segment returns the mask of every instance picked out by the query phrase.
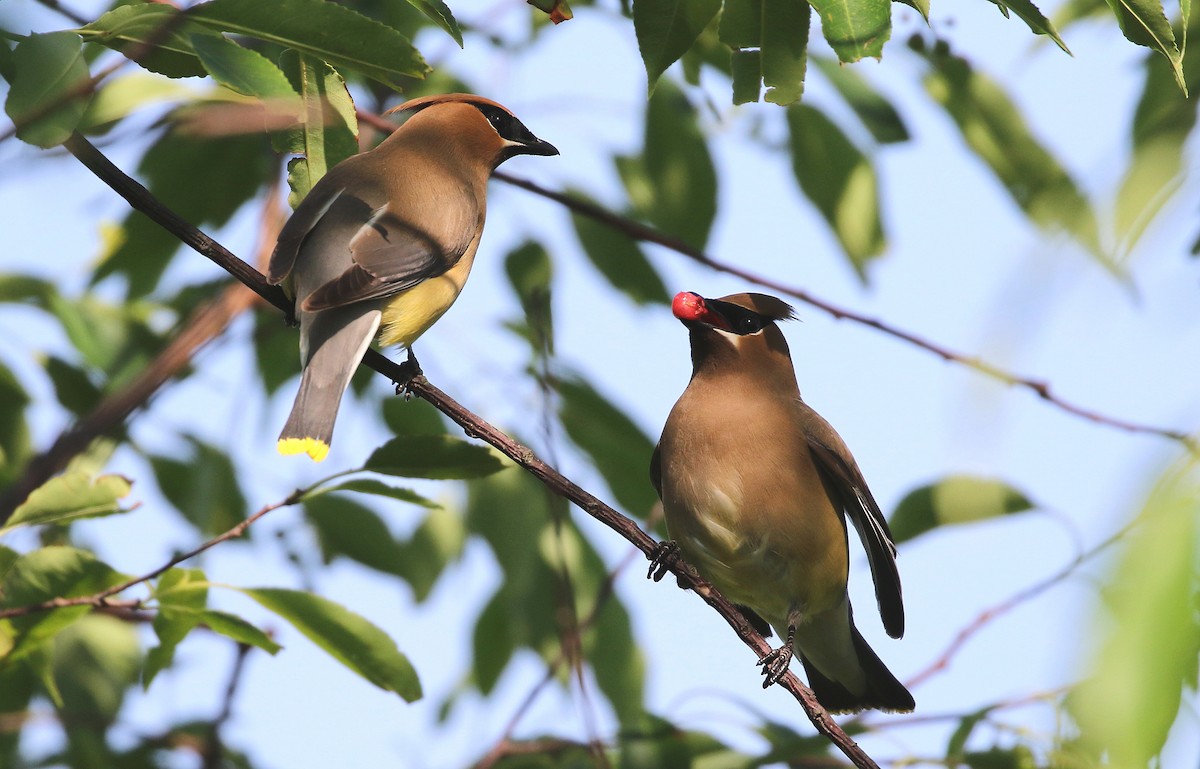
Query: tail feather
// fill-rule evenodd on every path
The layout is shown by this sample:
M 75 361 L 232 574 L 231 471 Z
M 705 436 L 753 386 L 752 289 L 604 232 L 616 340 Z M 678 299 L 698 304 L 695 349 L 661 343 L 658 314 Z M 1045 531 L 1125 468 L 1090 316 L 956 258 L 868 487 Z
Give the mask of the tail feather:
M 344 316 L 335 320 L 341 321 L 332 328 L 319 317 L 314 319 L 310 328 L 301 331 L 307 335 L 308 351 L 299 389 L 290 414 L 280 434 L 277 446 L 279 452 L 284 455 L 306 453 L 315 461 L 322 461 L 328 453 L 342 396 L 357 366 L 379 327 L 380 312 L 372 311 L 346 321 Z
M 915 702 L 911 694 L 894 676 L 869 646 L 857 629 L 852 627 L 854 648 L 866 680 L 865 689 L 861 692 L 852 692 L 844 685 L 822 674 L 802 653 L 798 654 L 804 667 L 809 684 L 819 702 L 832 713 L 852 713 L 867 709 L 875 709 L 892 712 L 909 712 L 915 708 Z

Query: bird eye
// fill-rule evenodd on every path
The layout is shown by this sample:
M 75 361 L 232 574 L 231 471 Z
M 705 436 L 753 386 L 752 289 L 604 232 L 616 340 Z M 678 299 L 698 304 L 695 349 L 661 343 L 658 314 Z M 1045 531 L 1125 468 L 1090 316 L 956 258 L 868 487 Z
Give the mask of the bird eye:
M 756 316 L 748 316 L 741 319 L 737 325 L 737 331 L 741 334 L 749 334 L 759 332 L 763 327 L 762 320 Z

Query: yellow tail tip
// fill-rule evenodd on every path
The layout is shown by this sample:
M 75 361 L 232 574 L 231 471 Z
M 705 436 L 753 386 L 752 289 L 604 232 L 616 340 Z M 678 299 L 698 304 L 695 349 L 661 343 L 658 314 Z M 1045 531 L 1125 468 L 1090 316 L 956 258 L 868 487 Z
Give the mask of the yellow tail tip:
M 313 460 L 319 462 L 325 459 L 329 451 L 329 445 L 321 440 L 309 437 L 303 438 L 280 438 L 277 444 L 277 451 L 283 455 L 291 455 L 305 453 Z

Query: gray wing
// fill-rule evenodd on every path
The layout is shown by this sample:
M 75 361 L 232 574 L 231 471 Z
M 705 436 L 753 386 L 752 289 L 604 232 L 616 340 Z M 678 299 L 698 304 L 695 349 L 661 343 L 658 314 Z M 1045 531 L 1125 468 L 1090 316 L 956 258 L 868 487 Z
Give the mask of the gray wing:
M 875 588 L 877 602 L 885 630 L 893 638 L 903 637 L 905 622 L 900 578 L 895 561 L 896 550 L 888 524 L 847 447 L 831 426 L 803 403 L 808 412 L 808 420 L 805 426 L 805 436 L 818 470 L 833 501 L 848 517 L 853 524 L 865 548 Z

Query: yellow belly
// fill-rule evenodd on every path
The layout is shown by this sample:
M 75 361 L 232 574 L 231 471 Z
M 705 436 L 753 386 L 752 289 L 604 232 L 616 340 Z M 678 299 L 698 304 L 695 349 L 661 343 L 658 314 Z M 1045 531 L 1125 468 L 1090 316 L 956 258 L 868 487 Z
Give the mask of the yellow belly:
M 382 346 L 401 345 L 409 347 L 448 310 L 457 298 L 463 287 L 469 274 L 474 254 L 469 252 L 452 269 L 439 276 L 427 279 L 409 289 L 386 300 L 382 307 L 382 318 L 379 341 Z

